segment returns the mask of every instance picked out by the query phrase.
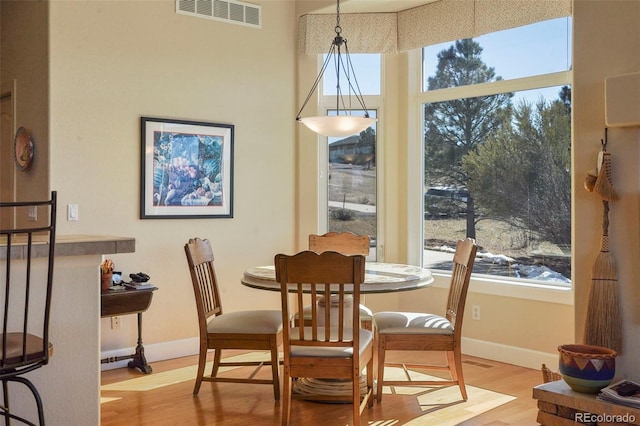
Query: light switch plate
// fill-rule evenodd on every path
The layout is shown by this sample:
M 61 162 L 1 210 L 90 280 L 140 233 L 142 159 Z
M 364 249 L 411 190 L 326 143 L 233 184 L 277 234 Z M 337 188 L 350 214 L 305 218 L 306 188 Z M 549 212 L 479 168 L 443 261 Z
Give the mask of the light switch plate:
M 67 220 L 70 221 L 76 221 L 80 220 L 78 215 L 79 213 L 77 204 L 68 204 L 68 215 Z
M 30 221 L 37 221 L 37 207 L 35 206 L 30 206 L 28 210 L 28 217 Z

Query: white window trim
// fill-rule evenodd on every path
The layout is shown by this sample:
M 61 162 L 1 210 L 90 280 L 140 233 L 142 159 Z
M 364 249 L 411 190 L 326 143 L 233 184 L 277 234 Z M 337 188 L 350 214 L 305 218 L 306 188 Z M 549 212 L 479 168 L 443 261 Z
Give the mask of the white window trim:
M 504 280 L 495 280 L 489 276 L 480 276 L 472 275 L 469 287 L 469 293 L 492 295 L 496 296 L 522 299 L 567 305 L 574 305 L 574 293 L 573 289 L 550 285 L 546 285 L 543 283 L 519 282 Z M 432 287 L 449 289 L 451 275 L 441 271 L 434 271 L 433 274 L 435 280 Z
M 422 91 L 422 49 L 413 49 L 408 54 L 408 95 L 410 116 L 408 117 L 409 133 L 409 145 L 407 162 L 409 175 L 408 191 L 409 195 L 407 216 L 408 222 L 408 259 L 411 264 L 423 265 L 424 228 L 421 204 L 423 187 L 422 182 L 424 174 L 423 155 L 423 147 L 421 143 L 422 111 L 422 103 L 443 101 L 467 97 L 474 97 L 512 91 L 517 91 L 564 85 L 573 85 L 573 74 L 571 70 L 543 75 L 455 88 L 428 91 Z M 497 276 L 482 276 L 472 275 L 473 285 L 469 287 L 472 293 L 488 294 L 572 305 L 574 301 L 573 282 L 571 289 L 551 284 L 503 279 Z M 435 287 L 448 287 L 450 275 L 443 271 L 434 271 Z M 411 155 L 419 151 L 422 155 Z M 448 279 L 437 279 L 444 276 Z
M 408 246 L 407 251 L 408 263 L 423 266 L 423 257 L 421 253 L 424 249 L 424 224 L 421 204 L 423 197 L 423 185 L 419 183 L 424 180 L 424 165 L 421 156 L 417 156 L 412 153 L 422 152 L 421 122 L 421 106 L 423 102 L 417 98 L 415 94 L 420 93 L 422 85 L 422 49 L 413 49 L 408 54 L 408 73 L 407 86 L 408 90 L 407 97 L 409 101 L 407 127 L 408 125 L 408 148 L 407 152 L 408 186 L 407 215 L 408 231 L 407 240 Z
M 423 91 L 419 92 L 418 98 L 421 103 L 429 103 L 453 100 L 463 98 L 468 98 L 491 95 L 508 92 L 512 92 L 544 88 L 572 84 L 572 71 L 563 71 L 554 73 L 533 76 L 509 80 L 502 80 L 493 82 L 477 84 L 469 86 L 461 86 L 443 89 Z

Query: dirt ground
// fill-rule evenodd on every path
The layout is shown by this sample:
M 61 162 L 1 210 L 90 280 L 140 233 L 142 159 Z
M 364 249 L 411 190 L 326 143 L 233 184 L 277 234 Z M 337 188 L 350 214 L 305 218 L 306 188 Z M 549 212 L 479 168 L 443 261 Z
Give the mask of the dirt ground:
M 509 256 L 524 264 L 543 264 L 566 276 L 570 276 L 570 259 L 554 244 L 529 238 L 525 231 L 514 228 L 502 221 L 483 219 L 476 224 L 476 238 L 480 251 Z M 355 166 L 335 166 L 330 169 L 329 201 L 376 205 L 375 169 L 368 170 Z M 424 233 L 425 249 L 436 249 L 442 246 L 454 246 L 456 241 L 466 237 L 466 222 L 464 218 L 448 218 L 432 218 L 424 220 Z M 332 211 L 337 208 L 329 208 L 329 226 L 332 231 L 349 231 L 359 234 L 366 234 L 375 238 L 376 230 L 375 215 L 356 212 L 353 220 L 339 220 L 332 218 Z

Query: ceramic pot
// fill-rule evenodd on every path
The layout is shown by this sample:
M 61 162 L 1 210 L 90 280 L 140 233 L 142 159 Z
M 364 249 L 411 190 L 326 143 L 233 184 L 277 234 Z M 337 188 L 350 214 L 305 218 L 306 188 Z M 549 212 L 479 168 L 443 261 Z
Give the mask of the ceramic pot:
M 101 289 L 104 290 L 108 290 L 110 287 L 112 283 L 113 275 L 112 273 L 102 273 L 101 276 Z
M 615 374 L 615 358 L 618 354 L 613 350 L 608 348 L 592 345 L 566 344 L 558 346 L 559 356 L 559 372 L 566 383 L 575 391 L 585 393 L 597 393 L 603 388 L 610 384 Z

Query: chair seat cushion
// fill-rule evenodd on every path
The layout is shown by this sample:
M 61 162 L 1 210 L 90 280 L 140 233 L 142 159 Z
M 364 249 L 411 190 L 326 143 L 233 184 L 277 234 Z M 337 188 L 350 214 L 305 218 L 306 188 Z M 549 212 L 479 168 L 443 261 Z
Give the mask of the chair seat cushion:
M 445 334 L 450 335 L 454 333 L 453 325 L 444 317 L 438 315 L 425 313 L 401 312 L 380 312 L 373 315 L 379 334 Z
M 342 358 L 347 357 L 351 357 L 353 353 L 351 348 L 329 347 L 294 346 L 291 347 L 291 357 L 313 357 L 317 356 L 324 357 L 338 357 Z M 371 331 L 364 329 L 359 329 L 360 332 L 359 337 L 360 353 L 362 353 L 367 346 L 373 343 L 373 334 Z M 290 332 L 290 337 L 298 338 L 299 328 L 292 328 Z M 311 336 L 311 327 L 305 327 L 305 336 Z M 337 329 L 332 327 L 331 334 L 332 337 L 337 335 Z M 318 335 L 324 335 L 324 328 L 318 328 Z M 345 330 L 346 336 L 351 336 L 352 330 Z
M 362 304 L 359 305 L 360 313 L 360 319 L 363 320 L 371 320 L 373 316 L 373 312 L 369 308 Z M 311 305 L 307 305 L 303 307 L 303 314 L 305 319 L 311 319 Z M 295 317 L 296 319 L 297 317 L 297 313 Z
M 282 312 L 278 310 L 257 310 L 255 311 L 242 311 L 227 313 L 211 318 L 208 323 L 207 328 L 208 333 L 236 333 L 259 334 L 275 334 L 282 330 Z
M 38 336 L 16 332 L 11 332 L 6 334 L 6 359 L 2 360 L 4 335 L 0 333 L 0 361 L 5 365 L 11 368 L 44 360 L 45 356 L 44 347 L 44 342 L 42 338 Z M 53 352 L 53 346 L 50 342 L 48 345 L 50 357 Z M 22 351 L 26 348 L 26 352 Z

